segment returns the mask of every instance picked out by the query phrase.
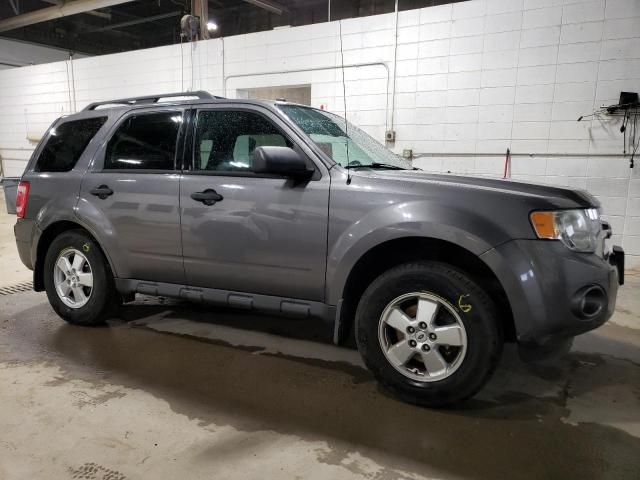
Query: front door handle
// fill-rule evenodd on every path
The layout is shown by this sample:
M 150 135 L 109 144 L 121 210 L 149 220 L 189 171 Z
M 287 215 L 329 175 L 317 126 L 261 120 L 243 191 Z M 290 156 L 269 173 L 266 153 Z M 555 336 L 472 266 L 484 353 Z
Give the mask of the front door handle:
M 219 194 L 213 189 L 207 189 L 201 192 L 196 192 L 191 194 L 191 198 L 196 201 L 201 202 L 205 205 L 210 206 L 215 204 L 215 203 L 223 200 L 223 196 Z
M 96 196 L 103 200 L 114 193 L 112 189 L 111 189 L 106 185 L 100 185 L 100 186 L 91 190 L 90 191 L 91 194 Z

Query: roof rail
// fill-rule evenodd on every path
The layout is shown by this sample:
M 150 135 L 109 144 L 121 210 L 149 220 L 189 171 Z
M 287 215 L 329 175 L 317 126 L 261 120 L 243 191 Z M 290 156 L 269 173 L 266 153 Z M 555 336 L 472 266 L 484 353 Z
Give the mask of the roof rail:
M 105 105 L 133 105 L 158 103 L 160 99 L 178 97 L 196 97 L 200 99 L 222 99 L 223 97 L 214 96 L 205 91 L 193 91 L 189 92 L 183 92 L 144 96 L 119 99 L 91 103 L 83 109 L 84 111 L 95 110 L 97 107 Z

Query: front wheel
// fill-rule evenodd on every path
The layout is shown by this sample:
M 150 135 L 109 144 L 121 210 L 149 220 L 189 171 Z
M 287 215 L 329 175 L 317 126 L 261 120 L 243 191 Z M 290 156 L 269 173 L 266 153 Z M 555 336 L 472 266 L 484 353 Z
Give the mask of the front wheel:
M 44 285 L 50 303 L 57 314 L 69 323 L 88 326 L 93 326 L 103 324 L 110 310 L 118 304 L 113 278 L 108 262 L 97 243 L 88 235 L 79 229 L 62 233 L 54 239 L 45 257 L 44 266 Z
M 502 341 L 495 308 L 489 296 L 465 272 L 446 264 L 434 262 L 418 262 L 397 266 L 379 276 L 366 290 L 359 303 L 356 315 L 356 337 L 358 348 L 366 364 L 381 384 L 405 402 L 434 407 L 454 404 L 472 396 L 488 381 L 496 366 L 502 352 Z

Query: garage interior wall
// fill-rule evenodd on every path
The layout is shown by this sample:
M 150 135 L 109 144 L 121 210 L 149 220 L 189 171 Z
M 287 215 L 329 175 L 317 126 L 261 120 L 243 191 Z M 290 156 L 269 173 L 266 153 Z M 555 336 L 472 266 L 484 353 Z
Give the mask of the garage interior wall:
M 0 38 L 0 70 L 17 67 L 48 62 L 60 61 L 65 60 L 69 57 L 69 52 L 61 49 L 45 47 L 40 45 Z M 83 58 L 87 55 L 75 54 L 74 58 Z
M 204 89 L 214 94 L 235 97 L 238 90 L 278 86 L 311 85 L 311 104 L 344 114 L 341 60 L 341 31 L 348 119 L 383 141 L 386 130 L 396 130 L 395 150 L 413 149 L 414 165 L 427 171 L 502 177 L 507 147 L 514 155 L 511 165 L 512 178 L 588 189 L 600 199 L 614 231 L 614 242 L 625 246 L 630 266 L 640 266 L 640 167 L 631 168 L 628 156 L 622 156 L 621 116 L 606 116 L 575 121 L 602 105 L 616 104 L 621 91 L 640 91 L 640 0 L 476 0 L 409 11 L 389 14 L 256 33 L 198 42 L 0 71 L 0 152 L 6 177 L 20 176 L 38 138 L 57 116 L 79 110 L 92 101 L 156 93 Z

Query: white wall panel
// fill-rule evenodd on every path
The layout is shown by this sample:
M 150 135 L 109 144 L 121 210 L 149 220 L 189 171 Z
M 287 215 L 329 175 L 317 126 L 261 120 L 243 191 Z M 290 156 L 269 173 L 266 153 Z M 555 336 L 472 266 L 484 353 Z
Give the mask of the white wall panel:
M 600 198 L 618 239 L 630 255 L 630 263 L 640 265 L 640 166 L 631 172 L 628 159 L 621 156 L 620 118 L 607 117 L 575 121 L 604 103 L 616 103 L 620 91 L 640 91 L 640 1 L 634 0 L 474 0 L 399 13 L 395 98 L 392 103 L 395 42 L 395 14 L 390 14 L 345 20 L 342 25 L 345 64 L 383 62 L 389 69 L 379 66 L 346 69 L 347 115 L 381 140 L 391 121 L 390 104 L 395 103 L 393 117 L 397 138 L 396 149 L 410 148 L 419 155 L 414 164 L 429 171 L 501 176 L 507 147 L 513 152 L 512 178 L 588 189 Z M 41 135 L 55 118 L 81 108 L 89 102 L 118 97 L 204 88 L 219 95 L 236 96 L 236 89 L 288 85 L 312 84 L 312 103 L 343 114 L 344 106 L 338 21 L 158 48 L 0 71 L 0 152 L 6 175 L 19 176 L 35 145 L 26 139 L 27 134 Z

